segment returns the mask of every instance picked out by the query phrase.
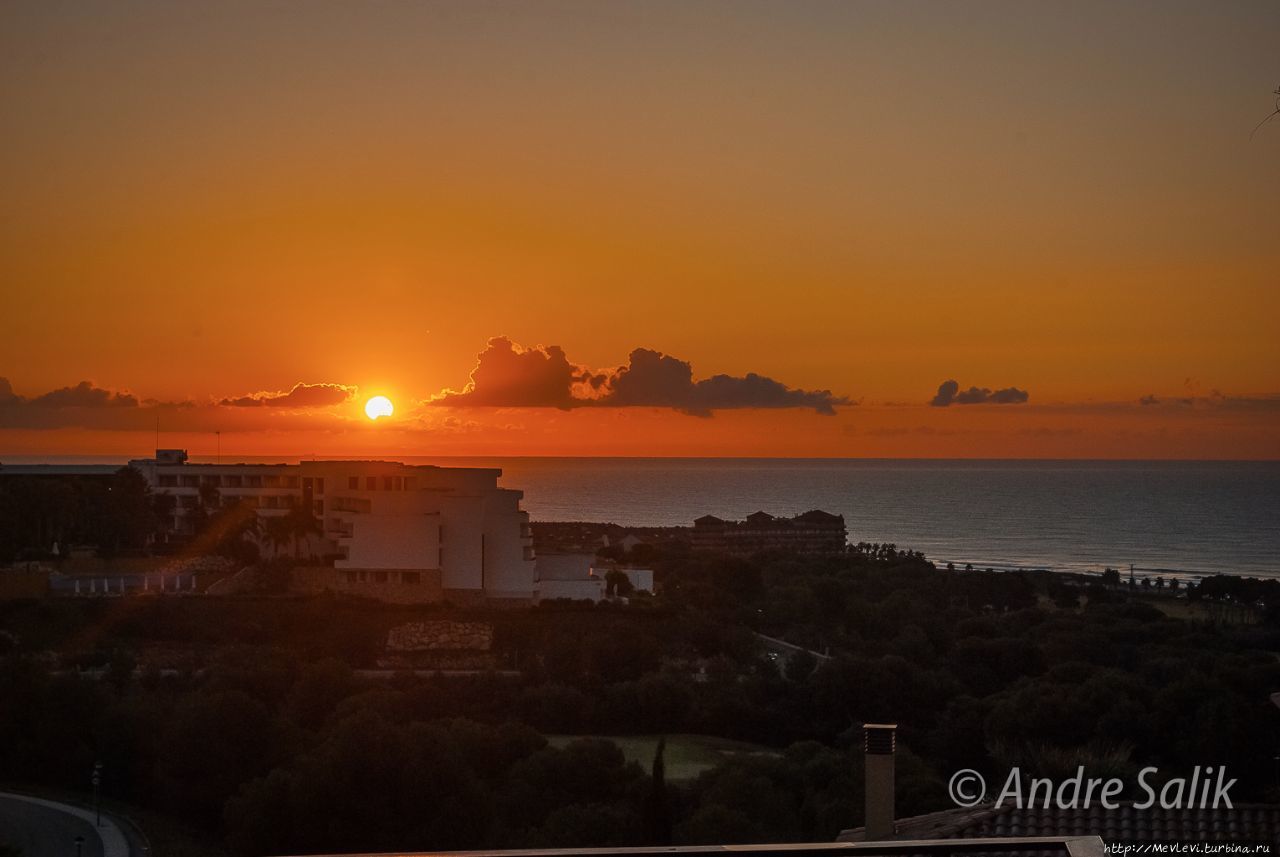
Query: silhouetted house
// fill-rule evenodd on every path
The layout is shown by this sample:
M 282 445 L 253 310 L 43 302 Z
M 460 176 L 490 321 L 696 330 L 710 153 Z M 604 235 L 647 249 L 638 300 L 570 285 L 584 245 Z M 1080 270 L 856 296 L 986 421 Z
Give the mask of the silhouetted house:
M 604 547 L 618 547 L 625 551 L 629 551 L 638 546 L 649 544 L 645 540 L 633 533 L 628 532 L 620 536 L 611 537 L 607 534 L 602 537 L 601 542 Z
M 811 555 L 837 555 L 846 551 L 847 531 L 843 517 L 818 510 L 812 510 L 790 518 L 776 517 L 760 510 L 747 516 L 744 521 L 727 521 L 711 515 L 702 516 L 694 521 L 692 543 L 694 550 L 713 551 L 739 556 L 747 556 L 764 551 L 776 550 Z
M 537 556 L 536 565 L 538 579 L 535 585 L 536 600 L 540 602 L 559 599 L 598 602 L 605 597 L 605 583 L 603 578 L 594 574 L 592 566 L 595 556 L 591 553 L 544 553 Z

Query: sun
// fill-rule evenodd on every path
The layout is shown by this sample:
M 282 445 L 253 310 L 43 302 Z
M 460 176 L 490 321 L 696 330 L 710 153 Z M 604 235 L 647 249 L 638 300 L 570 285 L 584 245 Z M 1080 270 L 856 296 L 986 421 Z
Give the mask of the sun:
M 368 418 L 376 421 L 379 417 L 390 416 L 394 413 L 394 405 L 388 397 L 379 395 L 371 398 L 365 403 L 365 412 Z

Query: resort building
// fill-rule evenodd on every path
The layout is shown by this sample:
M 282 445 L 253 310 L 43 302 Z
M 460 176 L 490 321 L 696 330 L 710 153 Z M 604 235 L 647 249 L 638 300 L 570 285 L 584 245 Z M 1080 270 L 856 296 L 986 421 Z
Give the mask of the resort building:
M 810 555 L 836 555 L 845 552 L 847 544 L 847 531 L 843 517 L 818 510 L 814 510 L 789 518 L 775 517 L 762 511 L 755 512 L 742 521 L 727 521 L 708 514 L 695 520 L 692 535 L 692 545 L 695 550 L 713 551 L 738 556 L 749 556 L 760 552 L 777 550 Z
M 171 494 L 176 501 L 166 528 L 180 538 L 192 535 L 190 511 L 199 507 L 249 505 L 260 517 L 284 516 L 297 507 L 309 510 L 316 521 L 316 534 L 305 540 L 303 555 L 325 558 L 325 565 L 296 569 L 293 580 L 300 589 L 364 595 L 390 601 L 507 601 L 531 604 L 536 594 L 535 558 L 528 514 L 519 507 L 523 492 L 498 487 L 499 469 L 422 466 L 377 460 L 321 460 L 287 464 L 198 464 L 189 462 L 185 450 L 159 450 L 153 458 L 129 461 L 129 465 L 142 474 L 155 494 Z M 114 466 L 27 465 L 0 468 L 6 475 L 103 478 L 118 468 Z

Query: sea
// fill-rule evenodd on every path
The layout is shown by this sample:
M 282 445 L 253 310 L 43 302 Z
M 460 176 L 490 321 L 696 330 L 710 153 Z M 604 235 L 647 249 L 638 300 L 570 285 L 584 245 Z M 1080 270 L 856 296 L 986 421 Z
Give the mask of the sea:
M 688 526 L 703 513 L 738 519 L 758 510 L 786 516 L 817 508 L 845 516 L 851 542 L 885 542 L 920 551 L 936 563 L 1002 569 L 1042 569 L 1098 573 L 1108 567 L 1187 580 L 1215 572 L 1280 577 L 1280 462 L 1020 461 L 927 460 L 608 458 L 508 458 L 464 462 L 503 468 L 502 485 L 524 490 L 524 505 L 533 520 L 607 521 L 630 526 Z
M 1215 572 L 1280 578 L 1280 462 L 1057 461 L 654 458 L 450 458 L 396 456 L 407 463 L 502 468 L 501 486 L 521 489 L 532 520 L 613 522 L 627 527 L 688 526 L 702 514 L 738 519 L 758 510 L 786 516 L 817 508 L 845 516 L 851 542 L 895 543 L 900 549 L 918 550 L 935 563 L 1001 569 L 1037 569 L 1097 573 L 1108 567 L 1143 575 L 1193 579 Z M 55 459 L 66 463 L 92 460 L 80 456 Z M 282 461 L 279 457 L 237 460 Z

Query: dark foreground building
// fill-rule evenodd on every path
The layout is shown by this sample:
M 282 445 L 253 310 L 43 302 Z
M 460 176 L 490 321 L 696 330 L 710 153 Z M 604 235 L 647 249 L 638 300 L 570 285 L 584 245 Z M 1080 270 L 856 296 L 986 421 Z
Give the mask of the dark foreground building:
M 843 517 L 818 510 L 812 510 L 791 518 L 775 517 L 762 511 L 751 514 L 743 521 L 728 521 L 709 515 L 694 520 L 692 543 L 695 550 L 717 551 L 737 556 L 748 556 L 759 552 L 777 550 L 810 555 L 836 555 L 845 552 L 847 543 L 847 531 Z

